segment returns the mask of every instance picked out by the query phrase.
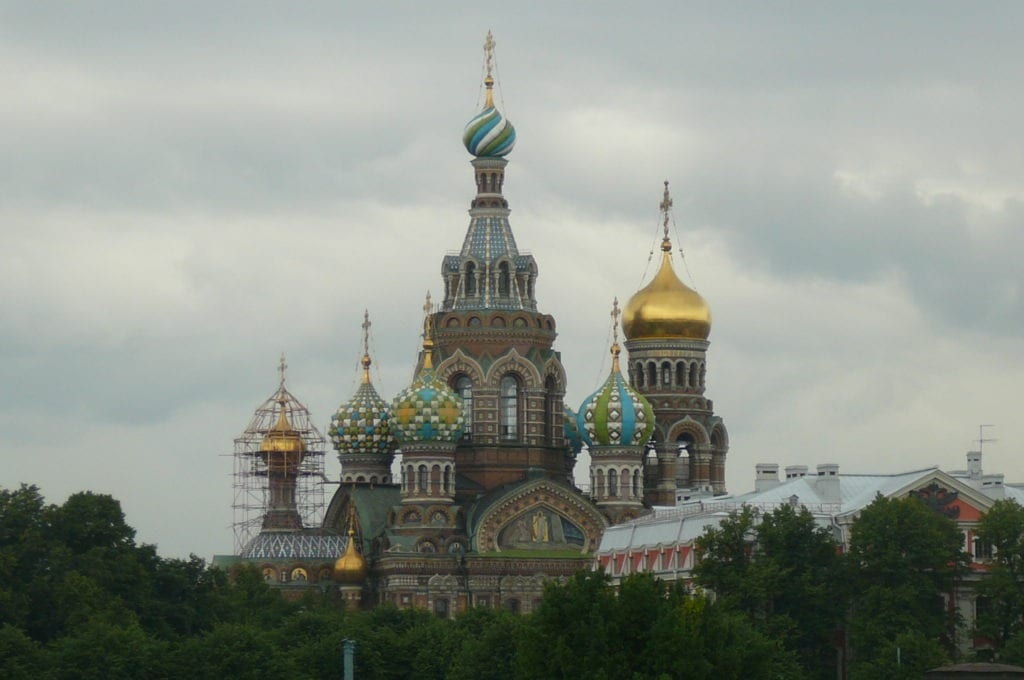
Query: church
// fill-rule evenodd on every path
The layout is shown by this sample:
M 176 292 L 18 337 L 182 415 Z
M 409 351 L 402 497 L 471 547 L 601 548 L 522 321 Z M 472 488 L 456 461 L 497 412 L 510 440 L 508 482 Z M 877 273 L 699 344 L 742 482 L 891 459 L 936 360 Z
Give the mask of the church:
M 422 341 L 411 383 L 392 399 L 382 397 L 371 382 L 368 314 L 363 318 L 363 381 L 353 396 L 339 395 L 341 402 L 323 437 L 303 404 L 282 383 L 236 442 L 236 472 L 256 483 L 263 507 L 259 521 L 236 555 L 214 563 L 257 565 L 268 582 L 284 589 L 337 589 L 352 606 L 392 605 L 426 609 L 444 617 L 479 605 L 529 613 L 542 596 L 544 584 L 591 567 L 606 527 L 630 521 L 683 498 L 724 495 L 728 432 L 705 394 L 711 314 L 707 302 L 676 275 L 668 226 L 672 204 L 666 181 L 661 200 L 663 230 L 660 267 L 649 283 L 634 294 L 621 311 L 614 302 L 611 371 L 603 385 L 575 409 L 564 403 L 567 379 L 556 344 L 557 324 L 537 300 L 539 264 L 516 243 L 503 186 L 517 132 L 494 103 L 493 39 L 487 34 L 484 106 L 466 125 L 462 142 L 470 155 L 474 188 L 460 252 L 440 258 L 443 298 L 424 304 Z M 302 485 L 319 476 L 328 439 L 341 462 L 341 477 L 317 527 L 303 525 Z M 577 486 L 573 472 L 583 446 L 590 453 L 589 485 Z

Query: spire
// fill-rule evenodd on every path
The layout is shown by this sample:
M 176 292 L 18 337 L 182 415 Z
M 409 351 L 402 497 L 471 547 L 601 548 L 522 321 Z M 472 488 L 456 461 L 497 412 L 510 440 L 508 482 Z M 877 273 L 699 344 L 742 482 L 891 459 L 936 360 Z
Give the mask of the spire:
M 503 193 L 507 156 L 513 149 L 516 139 L 515 128 L 495 106 L 494 93 L 496 66 L 494 54 L 495 40 L 492 32 L 488 32 L 484 44 L 484 83 L 486 96 L 483 109 L 465 126 L 462 143 L 472 156 L 476 193 L 470 204 L 470 223 L 460 253 L 446 256 L 442 263 L 442 275 L 446 279 L 441 309 L 445 311 L 474 309 L 537 310 L 534 289 L 538 269 L 532 255 L 520 252 L 509 222 L 509 204 Z
M 611 314 L 613 333 L 613 342 L 611 346 L 612 364 L 612 370 L 614 374 L 620 372 L 619 357 L 621 350 L 618 341 L 618 329 L 619 319 L 621 314 L 616 296 L 613 301 L 613 306 Z
M 424 325 L 423 344 L 422 348 L 424 353 L 423 369 L 432 369 L 433 338 L 433 321 L 432 317 L 433 307 L 429 290 L 426 295 L 426 299 L 423 307 L 424 315 Z
M 484 47 L 486 74 L 484 81 L 486 91 L 485 108 L 494 108 L 493 93 L 494 78 L 493 75 L 493 60 L 495 43 L 492 32 L 489 29 L 484 42 Z
M 502 158 L 513 149 L 516 139 L 515 127 L 495 108 L 493 95 L 494 77 L 494 35 L 489 31 L 484 43 L 485 69 L 484 83 L 486 91 L 484 107 L 465 127 L 463 141 L 466 148 L 476 158 Z
M 664 189 L 663 198 L 659 206 L 662 214 L 663 230 L 663 240 L 661 246 L 661 250 L 667 253 L 671 251 L 671 242 L 669 238 L 669 227 L 670 213 L 673 203 L 669 190 L 669 183 L 666 179 L 664 183 Z
M 363 330 L 363 345 L 364 353 L 361 362 L 363 369 L 363 373 L 362 384 L 368 384 L 371 382 L 370 377 L 370 367 L 372 362 L 369 353 L 369 331 L 372 324 L 369 319 L 368 310 L 364 310 L 364 320 L 361 326 Z

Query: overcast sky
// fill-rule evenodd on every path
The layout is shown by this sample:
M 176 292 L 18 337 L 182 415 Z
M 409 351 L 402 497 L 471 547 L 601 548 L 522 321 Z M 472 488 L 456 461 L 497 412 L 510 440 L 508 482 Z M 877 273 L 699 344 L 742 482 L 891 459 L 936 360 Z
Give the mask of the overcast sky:
M 442 3 L 3 2 L 0 22 L 0 487 L 35 482 L 54 503 L 83 488 L 118 497 L 141 538 L 169 556 L 231 552 L 231 443 L 277 384 L 277 355 L 287 352 L 290 387 L 323 425 L 356 388 L 363 308 L 372 314 L 376 386 L 388 400 L 412 378 L 424 293 L 441 293 L 440 258 L 461 246 L 474 184 L 460 129 L 478 111 L 483 35 L 495 30 L 501 106 L 519 131 L 504 187 L 518 244 L 537 259 L 539 307 L 556 318 L 573 408 L 606 377 L 610 303 L 638 290 L 657 237 L 662 181 L 670 180 L 675 200 L 673 238 L 686 250 L 687 278 L 714 310 L 707 390 L 731 432 L 726 485 L 734 493 L 752 489 L 754 463 L 839 464 L 842 472 L 893 472 L 929 466 L 961 467 L 980 423 L 993 423 L 984 468 L 1024 483 L 1024 306 L 1023 4 L 1007 2 L 799 3 L 547 3 L 544 11 Z M 326 464 L 333 478 L 340 468 L 332 451 Z

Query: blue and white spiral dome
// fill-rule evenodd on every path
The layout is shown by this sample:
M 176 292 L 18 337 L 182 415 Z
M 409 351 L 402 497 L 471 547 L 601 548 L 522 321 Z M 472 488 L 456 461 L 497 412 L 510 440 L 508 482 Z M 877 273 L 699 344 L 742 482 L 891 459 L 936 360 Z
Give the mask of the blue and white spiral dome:
M 469 153 L 477 157 L 503 157 L 513 150 L 516 139 L 516 133 L 512 124 L 493 106 L 488 106 L 476 116 L 466 125 L 463 136 L 463 142 Z

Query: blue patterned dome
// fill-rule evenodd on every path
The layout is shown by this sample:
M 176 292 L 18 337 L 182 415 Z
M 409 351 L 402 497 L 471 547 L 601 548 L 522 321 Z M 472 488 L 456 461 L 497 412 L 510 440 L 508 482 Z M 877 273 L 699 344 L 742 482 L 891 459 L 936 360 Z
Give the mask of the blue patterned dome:
M 476 116 L 466 125 L 463 136 L 463 142 L 468 151 L 476 157 L 503 157 L 513 150 L 516 139 L 516 133 L 512 124 L 492 105 L 487 107 Z
M 341 405 L 332 418 L 328 432 L 335 449 L 341 454 L 377 454 L 386 455 L 392 453 L 395 447 L 395 440 L 391 428 L 391 416 L 389 407 L 376 391 L 369 379 L 369 356 L 363 356 L 364 374 L 362 383 L 351 400 Z
M 563 431 L 566 442 L 569 447 L 574 454 L 580 453 L 583 443 L 578 424 L 578 416 L 568 405 L 564 405 Z
M 618 358 L 619 348 L 616 342 L 612 348 L 613 362 L 612 371 L 604 385 L 582 402 L 578 416 L 578 426 L 581 435 L 589 446 L 642 446 L 649 440 L 655 424 L 653 410 L 647 399 L 631 388 L 621 375 Z
M 463 406 L 462 399 L 437 378 L 432 366 L 428 351 L 422 370 L 412 384 L 397 395 L 393 401 L 391 409 L 394 435 L 400 444 L 407 445 L 414 442 L 455 442 L 461 437 L 464 425 Z

